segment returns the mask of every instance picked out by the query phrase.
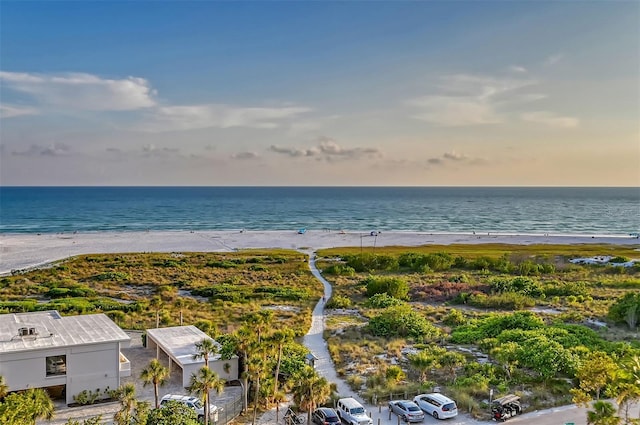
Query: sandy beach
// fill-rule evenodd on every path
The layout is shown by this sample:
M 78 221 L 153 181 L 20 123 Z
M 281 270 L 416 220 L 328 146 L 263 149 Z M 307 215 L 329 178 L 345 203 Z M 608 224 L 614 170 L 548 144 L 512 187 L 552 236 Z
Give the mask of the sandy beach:
M 380 232 L 376 237 L 366 232 L 347 232 L 312 230 L 300 235 L 295 231 L 215 231 L 111 232 L 48 234 L 0 234 L 0 274 L 7 274 L 12 270 L 29 268 L 38 266 L 79 254 L 137 252 L 220 252 L 251 248 L 278 248 L 311 250 L 333 247 L 351 246 L 369 248 L 376 246 L 417 246 L 429 244 L 469 244 L 492 243 L 519 244 L 566 244 L 599 243 L 622 245 L 640 245 L 640 239 L 633 237 L 598 235 L 563 235 L 497 234 L 402 232 Z

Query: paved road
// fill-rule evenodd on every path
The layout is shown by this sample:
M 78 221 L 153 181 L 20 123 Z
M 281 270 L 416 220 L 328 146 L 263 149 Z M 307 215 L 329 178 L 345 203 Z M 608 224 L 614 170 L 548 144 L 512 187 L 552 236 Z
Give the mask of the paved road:
M 390 420 L 388 410 L 385 406 L 380 413 L 377 407 L 369 404 L 351 390 L 344 380 L 337 376 L 336 370 L 328 351 L 326 342 L 323 337 L 325 315 L 324 314 L 324 303 L 321 299 L 313 310 L 312 323 L 310 330 L 303 339 L 303 344 L 317 357 L 316 368 L 319 374 L 337 385 L 338 393 L 342 396 L 351 396 L 360 401 L 370 413 L 375 425 L 395 425 L 399 424 L 396 414 L 392 415 Z M 529 413 L 508 420 L 506 424 L 563 425 L 571 422 L 577 425 L 586 425 L 586 409 L 571 405 Z M 492 424 L 496 422 L 483 422 L 475 420 L 465 415 L 460 415 L 456 418 L 442 422 L 429 417 L 425 418 L 424 424 L 444 423 L 450 425 Z M 332 293 L 332 286 L 320 273 L 315 264 L 315 252 L 306 252 L 310 254 L 309 267 L 313 275 L 323 284 L 325 298 L 329 299 Z

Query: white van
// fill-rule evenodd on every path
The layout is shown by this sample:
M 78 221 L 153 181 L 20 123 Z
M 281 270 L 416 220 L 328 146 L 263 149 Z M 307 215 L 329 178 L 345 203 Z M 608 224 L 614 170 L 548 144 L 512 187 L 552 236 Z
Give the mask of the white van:
M 363 406 L 358 401 L 353 398 L 343 398 L 338 400 L 336 407 L 337 413 L 341 420 L 351 425 L 373 425 L 373 421 L 367 414 Z

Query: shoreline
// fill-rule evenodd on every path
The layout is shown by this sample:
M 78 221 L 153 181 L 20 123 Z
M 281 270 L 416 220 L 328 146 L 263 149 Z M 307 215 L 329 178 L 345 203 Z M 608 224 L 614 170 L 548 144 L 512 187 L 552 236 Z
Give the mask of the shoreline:
M 54 233 L 33 234 L 27 233 L 0 234 L 0 275 L 6 275 L 12 271 L 36 268 L 74 256 L 86 254 L 141 252 L 230 252 L 240 249 L 263 248 L 279 248 L 301 250 L 313 250 L 336 247 L 358 247 L 369 248 L 385 246 L 407 246 L 496 243 L 518 245 L 543 244 L 589 244 L 640 245 L 640 240 L 636 236 L 583 234 L 556 234 L 473 232 L 436 232 L 384 231 L 380 232 L 360 231 L 308 230 L 303 235 L 293 230 L 212 230 L 198 231 L 182 230 L 178 231 L 145 231 Z

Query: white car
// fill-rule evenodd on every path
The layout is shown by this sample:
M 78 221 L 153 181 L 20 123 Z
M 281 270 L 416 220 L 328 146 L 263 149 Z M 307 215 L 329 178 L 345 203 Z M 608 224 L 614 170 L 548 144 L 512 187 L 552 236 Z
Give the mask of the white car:
M 336 405 L 336 411 L 341 420 L 350 425 L 373 425 L 372 419 L 368 416 L 364 407 L 356 400 L 353 398 L 349 397 L 339 399 Z
M 455 401 L 439 393 L 432 393 L 428 394 L 422 394 L 415 397 L 413 401 L 426 413 L 432 416 L 436 419 L 446 419 L 455 417 L 458 413 Z
M 191 396 L 183 395 L 168 394 L 163 396 L 160 403 L 161 407 L 170 401 L 174 401 L 183 404 L 192 409 L 195 410 L 199 421 L 203 421 L 205 413 L 204 410 L 204 406 L 199 398 Z M 214 405 L 210 403 L 210 422 L 218 422 L 218 408 Z

